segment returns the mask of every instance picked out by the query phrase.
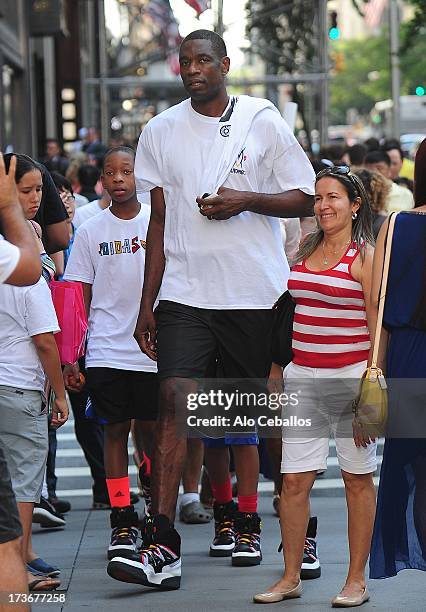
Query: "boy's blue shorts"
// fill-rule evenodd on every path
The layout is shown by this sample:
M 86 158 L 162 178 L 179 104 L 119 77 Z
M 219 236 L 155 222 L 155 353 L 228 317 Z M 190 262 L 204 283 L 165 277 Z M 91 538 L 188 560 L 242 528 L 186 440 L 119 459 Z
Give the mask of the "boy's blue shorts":
M 201 438 L 206 448 L 223 448 L 228 446 L 247 445 L 259 445 L 259 439 L 257 433 L 243 435 L 245 436 L 226 435 L 222 438 L 211 438 L 207 437 Z

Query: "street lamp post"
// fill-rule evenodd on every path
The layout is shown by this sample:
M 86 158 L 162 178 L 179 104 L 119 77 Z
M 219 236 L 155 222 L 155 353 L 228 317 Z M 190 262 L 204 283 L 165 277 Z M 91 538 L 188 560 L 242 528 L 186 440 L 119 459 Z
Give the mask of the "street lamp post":
M 322 147 L 328 144 L 328 124 L 329 102 L 329 91 L 328 72 L 329 68 L 328 45 L 328 17 L 327 0 L 320 0 L 318 5 L 319 17 L 319 41 L 320 69 L 324 76 L 320 83 L 320 144 Z
M 400 24 L 398 0 L 390 0 L 389 12 L 390 26 L 390 51 L 391 73 L 391 83 L 393 107 L 392 108 L 392 137 L 399 139 L 400 135 L 400 69 L 399 46 L 399 32 Z

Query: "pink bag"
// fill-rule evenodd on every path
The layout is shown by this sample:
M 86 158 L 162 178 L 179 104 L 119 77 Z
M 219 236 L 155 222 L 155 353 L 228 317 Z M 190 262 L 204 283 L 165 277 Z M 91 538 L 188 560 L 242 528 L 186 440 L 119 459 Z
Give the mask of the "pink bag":
M 52 281 L 50 284 L 53 302 L 61 331 L 54 335 L 55 337 L 59 352 L 61 362 L 63 365 L 75 363 L 85 352 L 85 346 L 86 334 L 88 326 L 84 302 L 82 285 L 78 282 L 60 281 Z

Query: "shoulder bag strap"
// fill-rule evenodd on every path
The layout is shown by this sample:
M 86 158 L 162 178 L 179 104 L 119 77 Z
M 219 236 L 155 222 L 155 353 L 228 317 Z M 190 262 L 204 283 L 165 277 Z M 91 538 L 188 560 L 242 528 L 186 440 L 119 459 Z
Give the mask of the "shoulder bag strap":
M 387 285 L 390 260 L 391 254 L 393 234 L 396 218 L 398 213 L 392 213 L 390 217 L 386 238 L 383 268 L 382 275 L 382 279 L 379 291 L 379 303 L 377 320 L 376 324 L 374 345 L 373 350 L 371 368 L 377 368 L 377 363 L 383 318 Z

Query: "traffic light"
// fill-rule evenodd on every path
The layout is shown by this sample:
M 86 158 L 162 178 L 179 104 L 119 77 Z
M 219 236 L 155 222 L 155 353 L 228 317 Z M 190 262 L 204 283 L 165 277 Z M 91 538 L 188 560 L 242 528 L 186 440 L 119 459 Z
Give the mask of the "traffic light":
M 328 34 L 330 40 L 338 40 L 340 37 L 340 30 L 338 26 L 338 19 L 337 12 L 335 11 L 331 11 L 329 15 L 330 21 L 329 33 Z
M 417 96 L 424 96 L 426 94 L 426 90 L 425 87 L 421 86 L 417 86 L 415 92 Z

